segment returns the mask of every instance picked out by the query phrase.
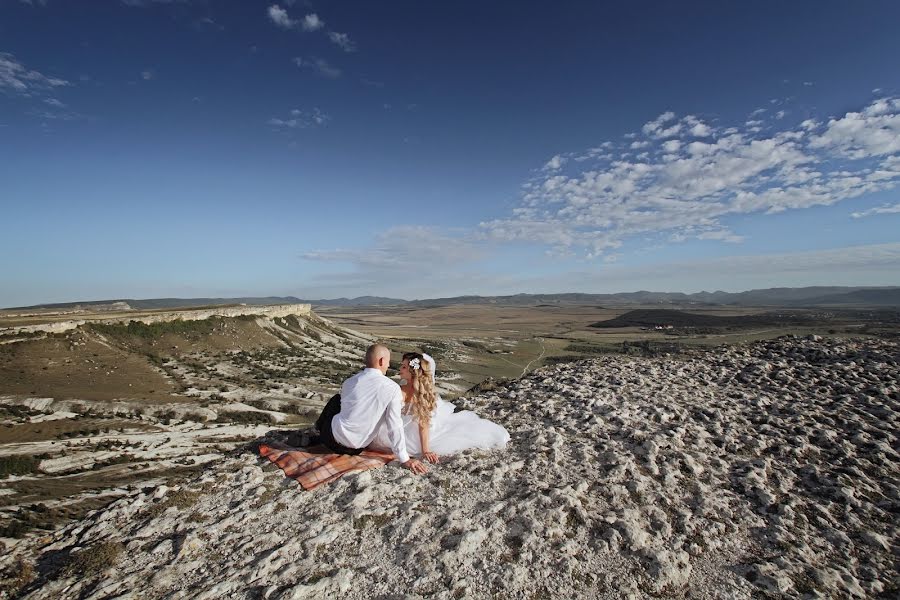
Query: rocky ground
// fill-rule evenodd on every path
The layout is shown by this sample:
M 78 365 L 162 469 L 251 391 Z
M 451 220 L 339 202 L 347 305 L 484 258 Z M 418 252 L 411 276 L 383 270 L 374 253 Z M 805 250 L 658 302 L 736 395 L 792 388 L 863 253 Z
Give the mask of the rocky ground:
M 309 494 L 249 451 L 227 455 L 183 487 L 135 490 L 103 510 L 43 538 L 26 540 L 4 552 L 5 593 L 31 598 L 325 598 L 465 598 L 633 597 L 750 598 L 896 597 L 900 589 L 898 410 L 900 406 L 900 346 L 890 341 L 810 338 L 790 338 L 657 359 L 614 356 L 542 368 L 520 379 L 456 402 L 504 425 L 513 436 L 506 451 L 471 451 L 445 460 L 418 478 L 396 465 L 346 478 Z

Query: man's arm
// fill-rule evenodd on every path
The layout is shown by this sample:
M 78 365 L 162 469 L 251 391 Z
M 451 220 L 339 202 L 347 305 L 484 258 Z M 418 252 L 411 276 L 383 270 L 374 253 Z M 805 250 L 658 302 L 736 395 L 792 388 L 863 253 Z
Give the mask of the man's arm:
M 391 397 L 386 408 L 385 421 L 389 441 L 393 452 L 397 458 L 402 463 L 408 462 L 410 458 L 406 448 L 405 434 L 403 428 L 401 413 L 402 399 L 402 393 L 398 387 L 391 386 Z

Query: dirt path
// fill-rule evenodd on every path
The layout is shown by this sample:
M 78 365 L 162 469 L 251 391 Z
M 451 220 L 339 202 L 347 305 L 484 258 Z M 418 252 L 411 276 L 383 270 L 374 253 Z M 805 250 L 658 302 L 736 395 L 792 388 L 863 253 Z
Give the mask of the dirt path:
M 545 354 L 546 350 L 544 343 L 544 339 L 540 337 L 536 338 L 541 345 L 541 351 L 540 355 L 530 361 L 525 366 L 520 376 L 521 377 L 525 375 L 532 364 L 542 359 Z

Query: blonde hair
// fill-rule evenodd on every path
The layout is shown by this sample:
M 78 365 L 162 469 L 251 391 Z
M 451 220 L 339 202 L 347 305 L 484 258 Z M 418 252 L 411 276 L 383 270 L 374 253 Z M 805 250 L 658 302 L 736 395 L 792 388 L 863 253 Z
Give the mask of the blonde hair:
M 419 353 L 411 352 L 403 354 L 402 359 L 408 361 L 415 359 L 419 359 L 419 368 L 415 369 L 410 368 L 410 384 L 413 392 L 411 398 L 404 408 L 405 412 L 416 417 L 421 424 L 428 425 L 437 402 L 437 395 L 435 391 L 433 374 L 431 372 L 431 364 Z

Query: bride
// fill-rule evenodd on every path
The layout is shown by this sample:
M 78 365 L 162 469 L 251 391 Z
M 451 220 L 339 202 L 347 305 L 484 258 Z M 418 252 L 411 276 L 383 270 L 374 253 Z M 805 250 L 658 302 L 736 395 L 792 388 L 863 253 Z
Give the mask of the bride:
M 404 383 L 401 387 L 404 399 L 404 405 L 402 417 L 407 448 L 410 455 L 420 456 L 432 463 L 438 462 L 438 456 L 456 453 L 469 448 L 479 448 L 484 449 L 505 447 L 510 437 L 507 431 L 502 426 L 479 417 L 472 411 L 454 412 L 456 406 L 439 398 L 434 386 L 435 362 L 430 355 L 412 352 L 404 354 L 399 372 Z M 382 430 L 369 447 L 373 449 L 387 450 L 391 447 Z

